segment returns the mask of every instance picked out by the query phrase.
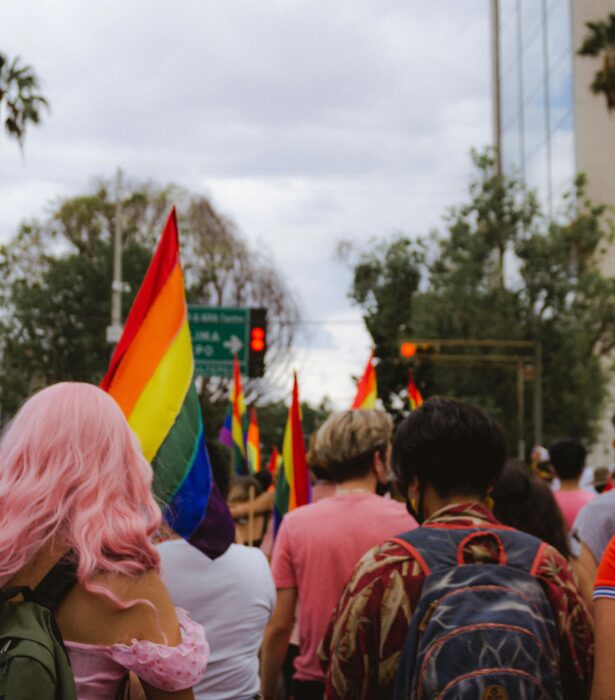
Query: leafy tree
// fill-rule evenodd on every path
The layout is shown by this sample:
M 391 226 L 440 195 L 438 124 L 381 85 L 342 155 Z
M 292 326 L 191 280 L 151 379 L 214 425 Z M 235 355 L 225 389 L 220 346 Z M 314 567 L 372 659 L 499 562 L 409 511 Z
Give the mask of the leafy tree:
M 596 73 L 590 87 L 594 94 L 604 94 L 607 101 L 607 106 L 609 111 L 615 108 L 615 13 L 610 13 L 605 20 L 587 23 L 588 32 L 579 50 L 579 55 L 595 57 L 602 56 L 602 65 Z
M 4 312 L 0 317 L 0 348 L 3 360 L 0 372 L 0 394 L 4 417 L 10 416 L 24 398 L 37 388 L 62 379 L 98 382 L 106 369 L 111 350 L 104 338 L 110 315 L 113 233 L 115 225 L 115 204 L 107 182 L 101 180 L 89 194 L 58 201 L 47 220 L 24 222 L 13 240 L 0 248 L 0 298 Z M 123 313 L 125 318 L 142 279 L 171 203 L 177 202 L 180 221 L 182 252 L 189 302 L 216 305 L 263 305 L 288 322 L 282 328 L 269 334 L 268 363 L 275 362 L 291 345 L 298 312 L 294 301 L 277 272 L 244 242 L 232 223 L 217 213 L 206 199 L 171 186 L 161 188 L 149 183 L 127 185 L 122 201 L 123 275 L 129 290 L 123 297 Z M 205 404 L 221 404 L 214 412 L 224 413 L 227 396 L 226 385 L 216 379 L 202 383 L 202 399 Z M 264 397 L 269 387 L 267 377 L 248 384 L 249 397 Z M 209 212 L 209 218 L 197 214 L 203 211 Z M 208 264 L 216 269 L 208 274 Z
M 351 297 L 364 309 L 364 317 L 381 359 L 378 369 L 379 393 L 389 409 L 402 406 L 407 377 L 397 352 L 401 328 L 405 337 L 455 339 L 540 340 L 544 348 L 543 384 L 545 436 L 547 440 L 566 433 L 589 441 L 594 437 L 603 401 L 607 371 L 602 360 L 615 346 L 615 280 L 602 276 L 598 265 L 613 232 L 604 206 L 596 206 L 584 196 L 585 179 L 578 178 L 559 220 L 547 223 L 536 201 L 518 181 L 496 174 L 490 153 L 474 154 L 476 173 L 470 185 L 468 203 L 448 211 L 445 232 L 411 242 L 402 235 L 377 247 L 356 263 Z M 468 400 L 484 408 L 504 423 L 513 443 L 517 440 L 515 365 L 440 364 L 426 357 L 415 362 L 415 376 L 424 395 L 445 394 Z M 405 251 L 407 280 L 397 298 L 394 293 L 383 295 L 381 280 L 394 275 L 397 268 L 388 254 L 401 248 Z M 378 269 L 378 275 L 365 275 L 365 260 Z M 526 434 L 531 435 L 531 419 L 527 416 Z M 392 338 L 394 343 L 378 343 L 379 338 Z M 476 352 L 462 348 L 454 353 Z
M 21 64 L 19 56 L 11 60 L 6 55 L 0 52 L 0 110 L 4 111 L 4 127 L 9 137 L 15 138 L 22 148 L 27 126 L 31 124 L 37 125 L 40 121 L 42 107 L 48 107 L 48 101 L 39 91 L 39 79 L 31 66 Z
M 377 379 L 380 393 L 388 409 L 392 408 L 391 397 L 402 389 L 403 381 L 397 362 L 399 344 L 402 337 L 411 333 L 413 312 L 413 304 L 420 280 L 424 254 L 420 243 L 416 245 L 402 235 L 388 243 L 384 242 L 376 244 L 373 249 L 362 254 L 355 267 L 353 285 L 350 296 L 364 311 L 364 321 L 374 343 L 375 355 L 383 360 L 377 367 Z

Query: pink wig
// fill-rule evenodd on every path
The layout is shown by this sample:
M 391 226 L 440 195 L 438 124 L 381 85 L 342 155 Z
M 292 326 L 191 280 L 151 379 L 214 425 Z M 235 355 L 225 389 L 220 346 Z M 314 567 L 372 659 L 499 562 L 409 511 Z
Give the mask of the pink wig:
M 161 522 L 161 513 L 151 492 L 152 470 L 142 453 L 139 443 L 116 402 L 98 387 L 84 383 L 59 383 L 38 392 L 26 402 L 6 429 L 0 441 L 0 586 L 4 585 L 47 544 L 74 551 L 79 557 L 78 578 L 90 590 L 101 588 L 92 583 L 92 576 L 101 572 L 132 574 L 159 568 L 159 557 L 151 540 Z

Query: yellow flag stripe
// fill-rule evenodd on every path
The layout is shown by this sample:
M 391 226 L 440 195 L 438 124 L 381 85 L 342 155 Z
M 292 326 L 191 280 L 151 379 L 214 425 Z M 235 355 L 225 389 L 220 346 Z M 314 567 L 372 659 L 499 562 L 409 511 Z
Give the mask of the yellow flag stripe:
M 129 424 L 139 437 L 145 457 L 151 462 L 171 429 L 181 409 L 192 380 L 194 368 L 190 334 L 187 319 L 182 325 L 178 333 L 144 389 L 129 418 Z

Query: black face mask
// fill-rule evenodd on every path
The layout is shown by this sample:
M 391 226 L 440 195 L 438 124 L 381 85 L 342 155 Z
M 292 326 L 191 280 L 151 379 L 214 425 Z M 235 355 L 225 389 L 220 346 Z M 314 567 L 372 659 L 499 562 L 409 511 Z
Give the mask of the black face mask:
M 379 496 L 383 496 L 388 493 L 390 492 L 390 483 L 388 482 L 384 483 L 378 482 L 376 486 L 376 494 Z

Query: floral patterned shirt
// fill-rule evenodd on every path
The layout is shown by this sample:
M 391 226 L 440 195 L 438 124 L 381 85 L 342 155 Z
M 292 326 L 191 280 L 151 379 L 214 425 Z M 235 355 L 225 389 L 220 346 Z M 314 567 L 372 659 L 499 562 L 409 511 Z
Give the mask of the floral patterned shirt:
M 391 698 L 399 659 L 414 610 L 419 600 L 425 575 L 414 557 L 399 543 L 387 542 L 367 552 L 359 562 L 337 605 L 322 643 L 320 653 L 322 665 L 327 675 L 325 697 L 329 700 L 363 700 Z M 543 587 L 553 611 L 560 638 L 560 664 L 564 697 L 577 700 L 589 697 L 593 659 L 593 627 L 591 617 L 578 589 L 571 569 L 564 557 L 551 546 L 545 546 L 535 576 Z M 488 509 L 476 503 L 446 506 L 424 523 L 473 528 L 499 524 Z M 463 558 L 471 564 L 489 560 L 498 553 L 490 553 L 479 541 L 469 547 Z

